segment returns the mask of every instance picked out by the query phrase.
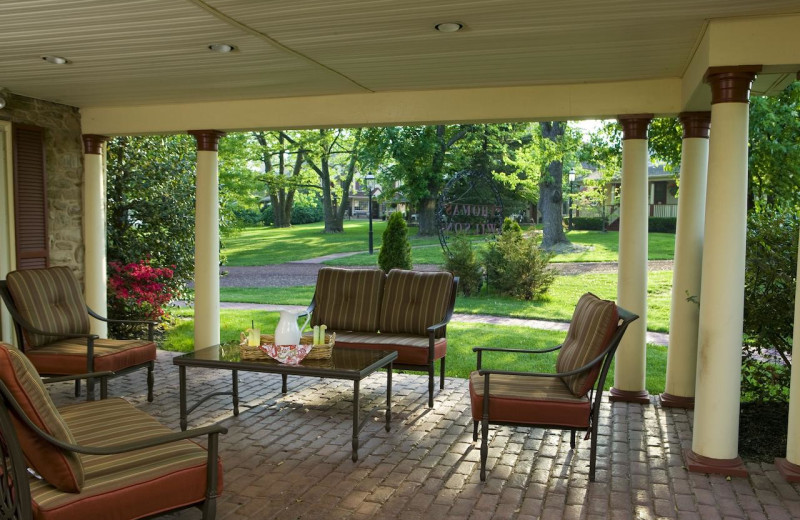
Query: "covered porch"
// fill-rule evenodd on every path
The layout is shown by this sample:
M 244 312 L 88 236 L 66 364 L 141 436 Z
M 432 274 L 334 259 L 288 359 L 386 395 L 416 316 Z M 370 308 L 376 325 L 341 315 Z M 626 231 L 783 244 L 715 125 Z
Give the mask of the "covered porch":
M 474 457 L 460 422 L 468 421 L 465 381 L 454 381 L 441 408 L 404 410 L 402 425 L 387 437 L 376 431 L 373 455 L 355 466 L 312 452 L 306 443 L 252 457 L 247 446 L 267 446 L 265 438 L 291 429 L 292 414 L 274 411 L 314 400 L 262 402 L 263 412 L 244 414 L 222 444 L 228 494 L 224 500 L 232 517 L 259 517 L 257 512 L 292 502 L 299 508 L 316 501 L 295 490 L 277 496 L 266 494 L 287 486 L 284 472 L 310 479 L 302 464 L 319 466 L 319 482 L 347 469 L 351 490 L 321 493 L 329 515 L 411 514 L 428 501 L 420 515 L 443 499 L 453 515 L 462 506 L 500 516 L 498 508 L 514 504 L 510 515 L 537 514 L 611 516 L 617 503 L 629 514 L 642 505 L 659 517 L 678 510 L 706 518 L 705 505 L 724 516 L 767 515 L 798 515 L 796 489 L 778 478 L 800 479 L 800 374 L 794 373 L 786 459 L 777 466 L 744 465 L 737 453 L 746 217 L 748 96 L 775 94 L 796 78 L 800 67 L 800 3 L 793 1 L 675 4 L 658 10 L 630 1 L 604 8 L 583 0 L 570 7 L 556 2 L 544 10 L 521 0 L 478 7 L 466 2 L 409 2 L 397 8 L 378 1 L 334 7 L 322 1 L 303 8 L 289 2 L 267 6 L 238 0 L 165 2 L 150 0 L 109 8 L 103 1 L 59 2 L 46 0 L 38 13 L 15 5 L 0 7 L 0 40 L 11 50 L 1 58 L 4 108 L 0 109 L 0 177 L 4 190 L 0 211 L 8 217 L 0 227 L 0 277 L 38 257 L 45 264 L 70 266 L 82 279 L 88 304 L 102 314 L 106 306 L 105 210 L 105 139 L 117 135 L 189 133 L 197 139 L 196 298 L 195 348 L 219 343 L 218 143 L 227 132 L 236 130 L 617 118 L 624 127 L 618 304 L 642 316 L 620 346 L 607 418 L 605 475 L 589 486 L 583 469 L 586 458 L 565 449 L 561 436 L 543 430 L 494 437 L 495 466 L 485 487 L 475 482 Z M 654 116 L 680 116 L 685 129 L 666 393 L 654 397 L 645 391 L 648 124 Z M 40 128 L 47 188 L 35 212 L 50 229 L 41 244 L 21 244 L 15 158 L 25 127 Z M 175 393 L 172 365 L 158 362 L 163 391 Z M 155 400 L 168 422 L 174 415 L 175 396 Z M 616 461 L 621 465 L 628 488 L 614 489 Z M 12 341 L 9 316 L 2 311 L 2 339 Z M 243 386 L 255 396 L 276 395 L 258 385 Z M 461 27 L 450 34 L 433 28 L 447 21 Z M 264 462 L 263 473 L 250 473 L 255 460 Z M 703 294 L 699 308 L 685 294 Z M 414 449 L 426 450 L 400 467 Z M 726 481 L 724 475 L 741 475 L 749 480 Z M 93 323 L 95 333 L 107 333 L 100 323 Z M 454 471 L 440 460 L 449 455 Z M 324 391 L 310 384 L 302 392 Z M 411 375 L 402 384 L 417 384 Z

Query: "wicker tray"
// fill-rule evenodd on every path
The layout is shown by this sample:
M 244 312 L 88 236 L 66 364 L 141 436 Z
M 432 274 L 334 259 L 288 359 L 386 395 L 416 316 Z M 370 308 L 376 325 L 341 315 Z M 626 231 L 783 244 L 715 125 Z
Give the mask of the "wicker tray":
M 321 345 L 316 345 L 303 359 L 318 360 L 330 359 L 332 355 L 332 350 L 335 344 L 335 333 L 329 334 L 325 334 L 326 343 Z M 257 346 L 247 346 L 247 334 L 241 332 L 240 351 L 242 360 L 264 360 L 271 359 L 266 353 Z M 274 335 L 266 334 L 261 336 L 261 344 L 270 344 L 274 343 Z M 313 339 L 312 335 L 303 335 L 300 342 L 304 345 L 312 344 Z

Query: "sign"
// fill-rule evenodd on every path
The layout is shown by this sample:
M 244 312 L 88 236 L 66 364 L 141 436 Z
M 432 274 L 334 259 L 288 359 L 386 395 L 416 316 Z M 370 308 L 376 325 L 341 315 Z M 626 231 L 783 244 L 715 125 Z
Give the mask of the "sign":
M 440 195 L 437 206 L 437 216 L 440 242 L 444 250 L 448 253 L 448 242 L 457 234 L 493 236 L 500 233 L 504 216 L 502 199 L 497 185 L 489 175 L 474 171 L 462 171 L 455 175 L 447 184 Z

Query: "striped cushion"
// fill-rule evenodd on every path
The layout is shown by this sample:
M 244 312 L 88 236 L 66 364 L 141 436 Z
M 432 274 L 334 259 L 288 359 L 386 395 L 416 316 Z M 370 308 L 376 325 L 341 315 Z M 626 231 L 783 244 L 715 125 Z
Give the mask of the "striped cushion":
M 556 362 L 556 372 L 567 372 L 581 367 L 597 357 L 606 348 L 618 325 L 619 318 L 617 308 L 614 302 L 600 299 L 591 293 L 586 293 L 580 299 L 575 309 L 566 338 L 563 344 Z M 601 369 L 601 364 L 599 363 L 590 370 L 576 375 L 564 377 L 564 382 L 576 396 L 585 396 L 594 385 Z
M 446 272 L 419 272 L 394 269 L 388 274 L 381 307 L 380 332 L 388 333 L 427 335 L 427 327 L 439 323 L 444 319 L 450 299 L 453 280 L 453 274 Z
M 422 336 L 399 334 L 336 332 L 336 346 L 352 348 L 364 348 L 378 350 L 392 350 L 398 352 L 398 357 L 395 362 L 399 364 L 422 365 L 428 365 L 428 354 L 429 338 Z M 440 338 L 435 341 L 433 360 L 438 360 L 446 355 L 447 345 L 447 338 Z
M 7 276 L 8 290 L 21 316 L 34 327 L 43 331 L 64 334 L 89 332 L 89 319 L 80 284 L 70 269 L 62 266 L 43 269 L 35 269 L 9 272 Z M 26 346 L 35 347 L 55 341 L 64 337 L 39 335 L 24 331 Z
M 87 372 L 86 349 L 86 340 L 82 338 L 73 338 L 59 341 L 40 347 L 26 350 L 26 354 L 41 374 L 70 374 L 83 373 Z M 155 360 L 156 356 L 156 343 L 144 340 L 126 340 L 96 339 L 94 343 L 94 371 L 117 371 Z
M 185 440 L 132 452 L 104 456 L 82 455 L 87 480 L 79 494 L 62 493 L 41 480 L 30 480 L 36 519 L 138 518 L 185 505 L 201 502 L 205 496 L 207 451 L 193 442 Z M 116 398 L 73 405 L 61 408 L 61 413 L 80 444 L 100 447 L 129 443 L 170 433 L 170 430 L 123 399 Z M 221 478 L 217 492 L 223 491 Z
M 559 377 L 532 377 L 494 374 L 490 376 L 489 421 L 585 428 L 589 426 L 590 404 L 588 398 L 575 396 Z M 481 420 L 483 412 L 484 377 L 476 371 L 471 373 L 469 387 L 473 420 Z
M 331 330 L 356 331 L 368 331 L 373 332 L 378 331 L 381 301 L 386 277 L 381 269 L 358 269 L 322 268 L 318 274 L 315 297 L 316 305 L 312 317 L 312 325 L 325 325 Z
M 30 420 L 39 428 L 59 440 L 71 444 L 75 444 L 75 440 L 59 412 L 54 405 L 35 368 L 18 349 L 0 342 L 0 378 Z M 12 416 L 17 436 L 24 455 L 33 469 L 57 489 L 67 492 L 78 492 L 84 482 L 84 470 L 79 456 L 74 453 L 62 450 L 47 442 L 16 418 Z

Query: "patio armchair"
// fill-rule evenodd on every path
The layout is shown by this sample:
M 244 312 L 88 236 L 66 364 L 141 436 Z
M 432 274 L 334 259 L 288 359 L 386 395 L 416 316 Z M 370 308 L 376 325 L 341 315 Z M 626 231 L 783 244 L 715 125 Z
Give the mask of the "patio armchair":
M 595 474 L 599 413 L 606 376 L 619 343 L 627 328 L 638 316 L 617 306 L 614 302 L 600 299 L 590 292 L 581 297 L 576 307 L 564 343 L 544 350 L 511 349 L 475 347 L 473 351 L 477 353 L 477 370 L 471 373 L 469 385 L 473 423 L 473 440 L 477 442 L 479 422 L 481 426 L 480 471 L 481 482 L 486 478 L 489 424 L 571 429 L 570 447 L 574 449 L 577 430 L 587 431 L 586 438 L 591 438 L 589 477 L 594 482 Z M 486 352 L 499 352 L 532 355 L 559 351 L 554 373 L 537 373 L 482 369 L 482 355 Z
M 49 520 L 104 518 L 121 520 L 142 518 L 189 507 L 199 507 L 207 520 L 216 518 L 216 498 L 222 491 L 222 467 L 217 455 L 219 435 L 227 430 L 218 424 L 175 434 L 144 412 L 120 398 L 87 402 L 56 408 L 35 369 L 26 356 L 12 346 L 0 342 L 0 472 L 0 500 L 3 518 Z M 207 436 L 207 449 L 187 439 Z M 90 376 L 101 379 L 104 374 L 98 373 Z
M 156 355 L 156 346 L 153 340 L 155 322 L 149 321 L 110 319 L 100 316 L 86 305 L 79 282 L 68 267 L 51 267 L 43 269 L 35 269 L 9 272 L 5 281 L 0 279 L 0 294 L 14 321 L 18 346 L 42 375 L 69 375 L 107 371 L 119 375 L 142 368 L 147 368 L 147 400 L 153 402 L 153 372 Z M 123 340 L 105 339 L 89 332 L 89 316 L 110 323 L 120 323 L 147 326 L 147 340 Z M 94 399 L 95 378 L 87 377 L 87 400 Z M 81 379 L 75 378 L 75 396 L 80 396 Z

